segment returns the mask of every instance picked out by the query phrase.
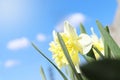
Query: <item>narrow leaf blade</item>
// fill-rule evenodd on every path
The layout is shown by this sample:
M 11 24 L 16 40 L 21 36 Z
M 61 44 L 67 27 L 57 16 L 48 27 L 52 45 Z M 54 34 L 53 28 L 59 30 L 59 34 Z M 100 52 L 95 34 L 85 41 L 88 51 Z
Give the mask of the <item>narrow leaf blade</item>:
M 40 73 L 42 78 L 42 80 L 47 80 L 43 69 L 41 65 L 40 69 Z
M 96 21 L 96 22 L 101 33 L 103 37 L 110 49 L 111 49 L 114 56 L 114 57 L 118 59 L 119 58 L 120 60 L 120 48 L 119 47 L 113 39 L 109 34 L 103 27 L 101 23 L 98 21 Z
M 107 46 L 107 41 L 103 39 L 104 43 L 104 49 L 105 57 L 107 58 L 111 58 L 111 51 L 108 45 Z M 109 34 L 109 29 L 107 25 L 105 28 L 105 29 Z
M 48 58 L 44 55 L 45 54 L 40 51 L 42 50 L 39 50 L 37 46 L 33 43 L 32 44 L 32 45 L 41 55 L 53 65 L 61 75 L 62 76 L 64 80 L 69 80 L 67 78 L 61 70 Z
M 82 23 L 80 25 L 80 29 L 81 33 L 86 33 L 86 31 Z

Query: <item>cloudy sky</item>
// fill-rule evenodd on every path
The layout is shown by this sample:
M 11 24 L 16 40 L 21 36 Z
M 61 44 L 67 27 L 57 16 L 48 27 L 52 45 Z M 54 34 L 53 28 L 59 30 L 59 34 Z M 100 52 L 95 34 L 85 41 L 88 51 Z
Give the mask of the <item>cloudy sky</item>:
M 52 30 L 61 31 L 63 30 L 63 24 L 65 20 L 68 20 L 75 28 L 79 30 L 79 24 L 80 22 L 84 24 L 89 34 L 91 34 L 90 29 L 92 27 L 94 28 L 95 32 L 99 35 L 97 27 L 95 22 L 96 20 L 100 20 L 103 24 L 104 25 L 110 25 L 112 22 L 114 18 L 115 12 L 117 7 L 117 3 L 116 0 L 53 0 L 55 1 L 49 0 L 0 0 L 0 80 L 41 80 L 39 70 L 41 65 L 43 66 L 48 77 L 49 77 L 49 73 L 48 70 L 53 67 L 39 54 L 35 50 L 31 45 L 31 42 L 33 42 L 51 59 L 52 55 L 51 54 L 48 50 L 50 41 L 52 41 Z M 56 74 L 56 77 L 60 77 L 60 75 Z M 56 70 L 52 70 L 56 73 Z

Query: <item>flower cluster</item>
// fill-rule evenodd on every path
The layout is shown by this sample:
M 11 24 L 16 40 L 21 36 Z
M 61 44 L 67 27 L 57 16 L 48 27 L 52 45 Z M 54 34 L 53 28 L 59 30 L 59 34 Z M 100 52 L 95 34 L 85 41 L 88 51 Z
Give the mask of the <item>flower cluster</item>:
M 82 55 L 87 55 L 91 49 L 93 51 L 96 59 L 99 59 L 100 58 L 99 55 L 93 47 L 97 48 L 104 56 L 104 47 L 103 42 L 101 38 L 99 39 L 95 33 L 94 34 L 93 28 L 91 28 L 92 34 L 93 35 L 89 35 L 85 33 L 83 33 L 77 34 L 76 29 L 73 27 L 72 27 L 70 23 L 66 21 L 64 24 L 64 31 L 62 32 L 60 32 L 60 34 L 65 44 L 71 58 L 75 66 L 79 65 L 80 63 L 79 52 Z M 59 68 L 63 68 L 61 67 L 68 65 L 68 62 L 60 45 L 60 43 L 57 36 L 57 32 L 53 31 L 53 36 L 54 40 L 50 43 L 50 48 L 48 49 L 52 52 L 53 58 L 55 61 L 55 62 Z
M 70 25 L 69 22 L 66 21 L 64 24 L 64 31 L 62 32 L 57 32 L 53 31 L 53 36 L 54 40 L 50 43 L 50 48 L 48 49 L 52 52 L 52 56 L 56 64 L 48 58 L 32 43 L 33 47 L 45 58 L 54 66 L 63 78 L 65 80 L 120 80 L 120 48 L 113 39 L 109 33 L 109 29 L 108 26 L 104 27 L 102 25 L 99 21 L 96 21 L 98 27 L 102 37 L 99 38 L 94 32 L 93 28 L 91 28 L 92 35 L 88 35 L 85 30 L 83 25 L 81 23 L 80 27 L 81 33 L 79 34 L 77 33 L 75 28 Z M 79 57 L 79 55 L 83 56 L 87 63 L 84 65 L 80 66 L 81 57 Z M 46 78 L 42 66 L 40 69 L 42 80 L 46 80 Z M 65 67 L 66 75 L 64 73 L 62 69 L 60 69 L 64 67 Z

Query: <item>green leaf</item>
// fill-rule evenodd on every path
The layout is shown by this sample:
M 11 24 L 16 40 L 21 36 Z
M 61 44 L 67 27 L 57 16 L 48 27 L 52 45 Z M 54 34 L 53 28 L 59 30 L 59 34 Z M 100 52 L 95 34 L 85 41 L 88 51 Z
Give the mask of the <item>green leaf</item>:
M 69 65 L 68 64 L 68 68 L 67 66 L 68 70 L 69 76 L 71 80 L 76 80 L 75 77 L 74 73 L 73 72 L 73 71 Z
M 42 79 L 43 80 L 47 80 L 43 69 L 41 65 L 40 68 L 40 72 Z
M 109 34 L 110 32 L 108 26 L 106 26 L 105 29 Z
M 48 58 L 44 55 L 45 54 L 41 52 L 41 49 L 40 51 L 34 43 L 32 43 L 32 45 L 41 55 L 53 65 L 61 75 L 62 76 L 64 80 L 69 80 L 67 78 L 61 70 Z
M 107 42 L 106 39 L 105 41 L 103 37 L 104 44 L 104 48 L 105 58 L 111 58 L 111 51 L 108 45 L 107 46 Z M 105 28 L 105 29 L 109 34 L 109 29 L 107 25 Z
M 82 80 L 82 77 L 78 75 L 78 74 L 73 63 L 68 51 L 64 42 L 60 34 L 58 33 L 57 32 L 58 39 L 62 49 L 67 60 L 70 66 L 73 71 L 73 72 L 75 75 L 77 79 L 78 80 Z
M 81 70 L 84 75 L 90 80 L 120 80 L 120 60 L 106 59 L 102 59 L 104 60 L 96 61 L 92 62 L 85 65 L 81 66 Z
M 86 55 L 82 55 L 88 63 L 94 61 L 95 61 L 95 59 Z
M 114 57 L 118 59 L 120 59 L 120 48 L 119 47 L 113 39 L 109 34 L 103 27 L 101 23 L 98 21 L 96 21 L 96 22 L 101 33 L 104 39 L 109 47 L 113 54 L 113 58 Z
M 80 23 L 80 29 L 81 33 L 86 33 L 86 31 L 82 23 Z
M 92 48 L 98 53 L 100 57 L 104 59 L 104 57 L 102 53 L 95 47 Z
M 96 60 L 93 50 L 91 49 L 86 55 L 82 55 L 85 59 L 87 62 L 91 62 Z
M 92 48 L 86 55 L 94 59 L 95 60 L 96 59 Z

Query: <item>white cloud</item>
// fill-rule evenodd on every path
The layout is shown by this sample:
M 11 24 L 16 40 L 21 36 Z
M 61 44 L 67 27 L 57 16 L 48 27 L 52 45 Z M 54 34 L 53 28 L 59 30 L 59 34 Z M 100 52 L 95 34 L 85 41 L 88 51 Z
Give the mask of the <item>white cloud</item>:
M 57 31 L 63 31 L 64 21 L 66 20 L 70 22 L 70 24 L 74 26 L 75 27 L 79 26 L 80 23 L 84 23 L 85 19 L 85 16 L 83 14 L 79 13 L 75 13 L 71 15 L 70 15 L 61 21 L 55 28 Z
M 42 34 L 38 34 L 37 36 L 37 40 L 41 42 L 46 41 L 47 38 L 46 35 Z
M 68 20 L 71 24 L 75 26 L 75 27 L 79 25 L 77 24 L 83 23 L 85 20 L 85 16 L 84 15 L 80 13 L 75 13 L 77 14 L 73 14 L 69 16 Z
M 20 64 L 20 62 L 15 60 L 7 60 L 6 62 L 5 60 L 4 67 L 6 68 L 10 68 Z
M 23 38 L 16 39 L 8 42 L 7 47 L 8 49 L 12 50 L 16 50 L 27 47 L 29 44 L 29 43 L 28 39 L 23 37 Z

